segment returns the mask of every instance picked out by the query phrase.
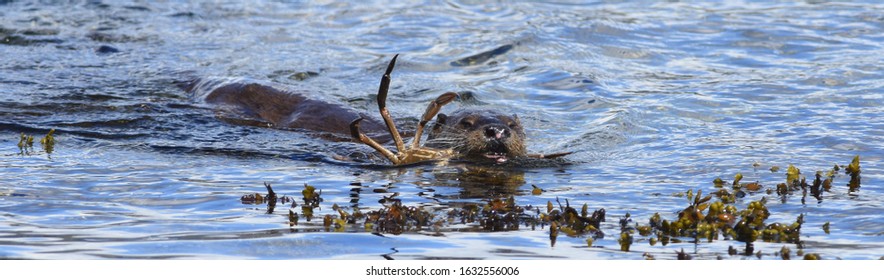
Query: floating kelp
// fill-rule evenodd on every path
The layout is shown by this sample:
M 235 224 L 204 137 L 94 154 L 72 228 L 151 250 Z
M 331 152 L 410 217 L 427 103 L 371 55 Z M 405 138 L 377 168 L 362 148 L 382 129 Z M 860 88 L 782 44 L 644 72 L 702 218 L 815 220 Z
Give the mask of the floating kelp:
M 541 195 L 543 191 L 543 190 L 535 185 L 532 185 L 532 195 Z
M 691 189 L 684 193 L 690 203 L 686 208 L 678 212 L 678 219 L 674 221 L 663 220 L 658 212 L 649 219 L 647 227 L 639 225 L 636 227 L 642 236 L 646 236 L 646 232 L 652 231 L 657 236 L 649 241 L 653 247 L 659 239 L 664 247 L 670 242 L 680 241 L 681 238 L 693 239 L 695 243 L 704 240 L 710 243 L 723 237 L 727 239 L 732 239 L 746 243 L 744 254 L 749 255 L 754 252 L 752 244 L 760 239 L 766 242 L 786 242 L 800 244 L 799 235 L 804 216 L 799 216 L 796 222 L 787 225 L 779 223 L 766 223 L 770 213 L 766 205 L 767 198 L 750 202 L 745 209 L 739 210 L 734 204 L 733 195 L 724 189 L 718 189 L 714 194 L 705 196 L 700 189 L 695 196 Z M 630 238 L 625 230 L 620 239 L 621 250 L 628 250 L 623 241 Z M 734 181 L 737 182 L 742 176 L 736 176 Z M 719 201 L 711 201 L 715 197 L 719 197 Z
M 321 193 L 321 189 L 317 194 L 316 188 L 312 186 L 305 183 L 304 188 L 301 193 L 303 198 L 304 205 L 310 205 L 308 206 L 318 207 L 320 202 L 322 202 Z
M 850 176 L 850 180 L 847 186 L 849 187 L 849 191 L 852 192 L 858 191 L 860 187 L 860 174 L 861 170 L 860 169 L 859 156 L 855 156 L 851 163 L 845 169 L 845 173 Z
M 25 133 L 21 133 L 19 139 L 18 146 L 21 155 L 27 155 L 33 153 L 34 139 L 34 135 L 26 135 Z M 54 147 L 56 143 L 56 140 L 54 136 L 55 129 L 51 129 L 48 133 L 40 139 L 41 146 L 43 150 L 49 155 L 54 151 Z
M 748 183 L 744 185 L 741 185 L 741 188 L 751 192 L 755 192 L 761 190 L 763 187 L 763 185 L 757 182 L 752 182 L 754 183 Z
M 693 190 L 685 191 L 684 196 L 691 202 L 686 208 L 678 212 L 678 219 L 674 221 L 662 219 L 659 212 L 651 217 L 648 225 L 656 236 L 649 239 L 649 243 L 654 247 L 660 241 L 664 246 L 681 238 L 688 238 L 698 242 L 703 239 L 712 242 L 720 238 L 732 239 L 746 243 L 746 247 L 742 254 L 747 255 L 755 254 L 759 259 L 763 254 L 754 251 L 753 242 L 794 243 L 800 250 L 804 245 L 801 239 L 801 227 L 804 223 L 804 215 L 799 215 L 794 222 L 784 223 L 767 221 L 771 214 L 767 206 L 767 198 L 763 197 L 759 200 L 749 202 L 745 209 L 738 209 L 734 204 L 744 190 L 752 192 L 765 191 L 761 182 L 742 184 L 738 182 L 743 179 L 742 174 L 737 174 L 731 184 L 734 188 L 734 194 L 722 188 L 726 182 L 717 177 L 712 183 L 716 190 L 712 195 L 719 201 L 711 201 L 712 197 L 703 195 L 701 190 L 694 195 Z M 801 191 L 802 199 L 809 194 L 821 202 L 823 193 L 831 190 L 838 166 L 827 172 L 817 172 L 814 180 L 809 185 L 797 167 L 790 165 L 786 172 L 786 183 L 777 184 L 776 189 L 765 190 L 767 194 L 775 194 L 785 201 L 785 197 L 791 195 L 796 191 Z M 856 184 L 848 183 L 849 192 L 857 190 L 859 185 L 859 160 L 857 156 L 845 170 L 846 173 L 856 180 Z M 789 259 L 790 252 L 786 246 L 778 254 L 785 259 Z M 646 226 L 636 225 L 641 235 L 645 236 Z M 622 233 L 620 240 L 621 249 L 625 249 L 622 241 L 629 238 Z M 827 221 L 822 227 L 827 234 L 830 230 Z M 728 253 L 732 255 L 737 254 L 736 250 L 731 248 Z M 810 259 L 819 258 L 811 255 Z
M 532 229 L 549 226 L 551 243 L 554 247 L 556 237 L 561 233 L 570 237 L 585 236 L 590 247 L 593 239 L 599 239 L 605 237 L 599 228 L 605 217 L 605 210 L 601 209 L 591 212 L 586 204 L 579 210 L 570 206 L 570 202 L 566 200 L 564 204 L 557 200 L 558 207 L 554 206 L 552 200 L 547 203 L 546 212 L 542 213 L 540 209 L 529 205 L 523 206 L 517 204 L 514 195 L 504 199 L 494 198 L 480 204 L 468 203 L 459 208 L 447 210 L 436 210 L 404 205 L 395 193 L 380 199 L 381 208 L 363 213 L 360 209 L 353 207 L 342 207 L 336 204 L 332 205 L 333 213 L 322 214 L 322 225 L 313 225 L 309 224 L 322 202 L 319 191 L 314 187 L 306 184 L 302 192 L 304 203 L 300 205 L 300 213 L 294 210 L 296 203 L 287 197 L 278 198 L 269 184 L 264 184 L 268 192 L 265 196 L 258 193 L 241 196 L 241 202 L 249 204 L 272 203 L 291 203 L 292 207 L 286 215 L 289 227 L 311 227 L 318 226 L 327 231 L 363 230 L 379 234 L 400 234 L 408 232 L 420 232 L 430 230 L 439 234 L 445 227 L 459 224 L 470 225 L 475 229 L 489 232 L 518 230 L 524 226 Z M 300 222 L 301 217 L 307 218 L 307 224 Z
M 409 231 L 420 231 L 430 226 L 436 216 L 422 207 L 404 206 L 399 199 L 376 211 L 370 211 L 365 214 L 365 221 L 366 225 L 370 224 L 373 232 L 389 233 L 397 235 Z M 366 229 L 370 228 L 366 226 Z
M 289 226 L 292 227 L 293 227 L 299 224 L 298 223 L 299 218 L 298 214 L 293 211 L 294 210 L 289 209 L 288 220 L 289 218 Z
M 302 213 L 308 223 L 313 217 L 313 211 L 315 208 L 319 208 L 319 203 L 322 202 L 321 194 L 321 190 L 317 193 L 315 187 L 309 185 L 305 183 L 304 188 L 301 193 L 302 193 L 303 204 L 301 205 Z M 293 203 L 291 207 L 294 208 L 295 204 Z
M 623 231 L 620 235 L 620 239 L 619 237 L 618 242 L 620 245 L 620 250 L 626 252 L 628 252 L 632 243 L 633 243 L 633 238 L 631 234 L 627 231 Z
M 266 213 L 268 214 L 272 214 L 275 208 L 277 202 L 277 198 L 278 198 L 276 194 L 269 183 L 265 182 L 264 185 L 268 193 L 265 197 L 265 199 L 267 202 L 267 209 Z
M 822 184 L 821 175 L 819 172 L 815 174 L 815 179 L 810 187 L 810 191 L 812 196 L 816 198 L 817 198 L 818 201 L 822 201 L 822 196 L 821 198 L 822 192 L 821 188 Z
M 241 203 L 244 204 L 263 204 L 264 202 L 264 196 L 258 193 L 254 193 L 254 194 L 243 195 L 240 199 Z
M 33 135 L 27 135 L 23 133 L 20 134 L 20 139 L 17 146 L 20 150 L 21 155 L 29 154 L 33 149 L 34 138 Z
M 825 171 L 817 171 L 814 176 L 814 180 L 809 184 L 806 178 L 802 176 L 800 170 L 794 166 L 790 165 L 786 173 L 786 183 L 777 184 L 776 193 L 784 203 L 788 196 L 792 195 L 798 191 L 801 191 L 801 200 L 804 204 L 808 194 L 812 197 L 816 199 L 818 203 L 822 203 L 824 193 L 833 191 L 833 183 L 837 175 L 841 168 L 836 164 L 832 169 Z M 845 174 L 849 175 L 850 179 L 848 183 L 848 192 L 855 192 L 859 190 L 860 184 L 860 177 L 859 156 L 855 156 L 851 163 L 844 168 Z
M 557 226 L 557 230 L 563 233 L 570 237 L 590 236 L 594 239 L 600 239 L 604 237 L 604 233 L 600 230 L 600 223 L 605 221 L 605 209 L 599 209 L 590 214 L 588 209 L 588 205 L 584 204 L 580 212 L 570 206 L 570 202 L 566 199 L 563 207 L 557 198 L 556 202 L 560 205 L 558 209 L 554 209 L 551 202 L 547 202 L 547 214 L 539 214 L 540 222 L 552 224 L 555 223 Z M 554 240 L 551 233 L 551 242 Z M 554 241 L 550 244 L 554 246 Z
M 690 238 L 697 242 L 702 239 L 712 242 L 722 237 L 729 238 L 746 243 L 745 254 L 752 254 L 752 243 L 756 242 L 759 238 L 766 242 L 780 242 L 799 243 L 799 233 L 804 216 L 799 216 L 797 221 L 787 226 L 779 223 L 766 224 L 766 220 L 771 215 L 766 205 L 766 198 L 750 202 L 745 209 L 739 210 L 733 205 L 722 200 L 711 202 L 712 195 L 702 196 L 702 191 L 698 191 L 697 195 L 687 195 L 691 202 L 684 210 L 678 212 L 678 220 L 671 222 L 660 218 L 659 213 L 654 215 L 649 222 L 650 227 L 656 231 L 657 239 L 663 241 L 664 247 L 669 241 L 679 238 Z M 726 194 L 720 197 L 728 197 Z
M 787 169 L 786 174 L 786 184 L 792 187 L 796 186 L 799 182 L 800 170 L 793 165 L 790 164 Z
M 531 216 L 523 215 L 525 212 L 524 208 L 516 205 L 514 198 L 511 196 L 504 201 L 498 198 L 490 200 L 487 204 L 482 207 L 478 220 L 481 227 L 487 231 L 501 231 L 518 230 L 523 217 L 527 218 Z
M 549 240 L 550 238 L 550 246 L 553 247 L 555 246 L 556 240 L 558 236 L 559 228 L 558 223 L 554 222 L 553 221 L 550 225 Z
M 739 189 L 740 185 L 740 181 L 743 177 L 744 176 L 740 173 L 737 173 L 735 176 L 735 178 L 732 185 L 734 189 Z
M 790 255 L 791 251 L 787 246 L 783 246 L 780 251 L 779 253 L 782 259 L 785 260 L 790 260 L 791 256 Z
M 683 247 L 680 251 L 676 251 L 677 256 L 677 260 L 690 260 L 692 259 L 691 255 L 688 254 L 684 252 L 684 248 Z
M 264 185 L 267 193 L 263 195 L 259 193 L 248 194 L 240 197 L 240 202 L 243 204 L 255 204 L 253 205 L 267 204 L 266 213 L 268 214 L 272 214 L 276 206 L 277 202 L 284 204 L 287 203 L 294 203 L 290 197 L 286 196 L 278 197 L 276 193 L 273 190 L 270 184 L 265 182 Z
M 43 149 L 47 154 L 51 154 L 54 150 L 54 148 L 56 141 L 53 134 L 54 134 L 55 130 L 53 127 L 45 136 L 41 138 L 40 142 Z
M 600 229 L 607 215 L 604 208 L 592 211 L 587 203 L 578 209 L 572 206 L 567 198 L 547 201 L 545 206 L 519 205 L 517 196 L 510 194 L 504 197 L 489 198 L 479 202 L 459 202 L 446 209 L 435 209 L 405 205 L 397 192 L 374 192 L 385 195 L 378 201 L 380 207 L 367 211 L 357 208 L 358 202 L 347 206 L 332 205 L 329 210 L 322 211 L 321 191 L 306 183 L 301 191 L 303 203 L 298 211 L 297 202 L 284 196 L 280 196 L 266 183 L 267 194 L 249 194 L 241 198 L 243 203 L 255 204 L 268 203 L 268 214 L 272 214 L 272 203 L 291 203 L 291 209 L 285 214 L 288 226 L 295 230 L 322 230 L 330 232 L 371 232 L 378 235 L 413 233 L 442 235 L 447 231 L 475 231 L 488 232 L 547 229 L 551 247 L 563 238 L 579 238 L 591 249 L 606 236 Z M 804 255 L 801 230 L 806 218 L 803 214 L 786 221 L 769 221 L 772 215 L 767 195 L 752 201 L 743 201 L 750 194 L 765 194 L 783 199 L 800 191 L 803 197 L 809 195 L 821 201 L 824 193 L 831 190 L 837 174 L 836 168 L 826 172 L 816 172 L 814 182 L 808 183 L 797 167 L 790 165 L 786 172 L 786 182 L 777 184 L 775 188 L 766 188 L 760 182 L 740 183 L 745 177 L 738 173 L 730 183 L 718 178 L 712 182 L 714 186 L 708 195 L 703 189 L 690 189 L 675 196 L 687 198 L 687 205 L 670 220 L 657 212 L 648 218 L 646 224 L 634 222 L 631 214 L 625 213 L 619 220 L 620 234 L 615 237 L 621 252 L 632 251 L 634 242 L 645 239 L 650 246 L 667 246 L 671 243 L 690 243 L 713 242 L 721 239 L 741 242 L 746 245 L 741 251 L 729 245 L 727 255 L 755 256 L 760 259 L 766 255 L 792 260 L 790 246 L 797 248 L 796 258 L 819 259 L 815 254 Z M 767 254 L 754 249 L 757 242 L 795 244 Z M 858 156 L 845 170 L 846 174 L 859 178 Z M 691 259 L 697 257 L 683 250 L 675 251 L 675 259 Z M 546 193 L 532 184 L 531 197 Z M 350 192 L 359 193 L 365 187 L 356 183 Z M 321 217 L 321 223 L 310 222 L 314 215 Z M 827 221 L 822 227 L 827 234 L 830 226 Z M 645 258 L 654 259 L 653 255 L 645 253 Z M 722 188 L 727 184 L 734 188 Z M 300 221 L 303 216 L 307 222 Z

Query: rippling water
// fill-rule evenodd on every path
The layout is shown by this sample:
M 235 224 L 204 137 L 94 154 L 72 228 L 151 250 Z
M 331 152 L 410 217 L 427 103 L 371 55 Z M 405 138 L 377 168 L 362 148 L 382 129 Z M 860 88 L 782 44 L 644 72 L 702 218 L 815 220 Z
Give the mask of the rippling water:
M 352 258 L 359 259 L 486 258 L 572 258 L 641 259 L 646 252 L 663 259 L 674 259 L 681 248 L 696 258 L 756 258 L 727 255 L 728 246 L 742 247 L 742 242 L 727 240 L 648 245 L 648 237 L 638 236 L 629 253 L 618 250 L 619 220 L 627 214 L 641 224 L 656 212 L 673 221 L 688 202 L 678 194 L 690 189 L 713 192 L 712 179 L 731 179 L 737 172 L 770 188 L 785 180 L 785 167 L 794 163 L 807 176 L 861 156 L 862 188 L 849 193 L 843 173 L 821 202 L 791 194 L 783 201 L 775 194 L 751 193 L 735 203 L 740 207 L 768 196 L 772 222 L 790 222 L 804 213 L 803 250 L 830 259 L 877 259 L 884 256 L 884 223 L 882 189 L 884 126 L 884 5 L 875 3 L 742 3 L 521 3 L 485 4 L 481 2 L 335 3 L 238 3 L 85 1 L 40 3 L 0 0 L 0 135 L 0 201 L 0 257 L 48 259 L 134 258 Z M 400 53 L 389 102 L 393 114 L 404 119 L 419 116 L 426 103 L 447 90 L 473 93 L 445 110 L 466 106 L 490 106 L 517 113 L 527 129 L 531 152 L 574 151 L 567 166 L 506 170 L 502 181 L 473 181 L 463 175 L 464 166 L 381 169 L 337 163 L 324 151 L 335 145 L 301 133 L 223 123 L 211 109 L 192 99 L 173 83 L 197 77 L 243 78 L 313 93 L 312 97 L 372 112 L 376 106 L 371 100 L 386 62 Z M 332 204 L 371 210 L 383 207 L 378 201 L 395 192 L 404 204 L 442 210 L 512 195 L 520 205 L 543 205 L 558 198 L 608 211 L 601 229 L 607 235 L 587 248 L 584 237 L 561 236 L 551 248 L 548 228 L 495 232 L 465 229 L 476 225 L 451 226 L 438 234 L 414 233 L 374 235 L 359 227 L 336 233 L 306 226 L 289 227 L 284 211 L 266 215 L 263 205 L 241 205 L 239 196 L 264 191 L 263 182 L 271 183 L 277 192 L 298 198 L 305 182 L 320 188 L 325 202 L 318 214 L 334 214 Z M 38 147 L 23 155 L 17 146 L 20 132 L 39 137 L 55 127 L 57 144 L 50 155 Z M 797 249 L 795 244 L 757 242 L 756 247 L 767 258 L 784 246 Z M 532 184 L 546 190 L 541 196 L 531 195 Z M 829 221 L 830 234 L 821 229 Z

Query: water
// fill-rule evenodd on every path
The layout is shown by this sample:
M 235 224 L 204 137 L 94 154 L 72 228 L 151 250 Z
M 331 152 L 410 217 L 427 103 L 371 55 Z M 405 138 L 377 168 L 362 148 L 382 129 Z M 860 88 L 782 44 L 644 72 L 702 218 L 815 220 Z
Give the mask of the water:
M 866 3 L 551 3 L 410 2 L 406 3 L 209 3 L 173 1 L 167 3 L 104 1 L 31 3 L 23 1 L 1 1 L 0 8 L 0 136 L 0 195 L 0 257 L 46 259 L 146 258 L 209 259 L 331 258 L 336 259 L 511 258 L 642 259 L 645 252 L 659 259 L 674 259 L 681 248 L 696 258 L 750 259 L 757 256 L 728 255 L 727 247 L 743 248 L 743 241 L 723 240 L 649 245 L 649 237 L 637 235 L 629 253 L 618 250 L 619 220 L 628 212 L 634 221 L 644 225 L 655 212 L 672 221 L 690 203 L 680 194 L 688 190 L 713 192 L 712 179 L 744 174 L 743 182 L 760 181 L 768 190 L 785 181 L 786 166 L 794 163 L 807 177 L 861 156 L 862 187 L 849 193 L 843 172 L 821 202 L 798 191 L 782 200 L 776 194 L 752 193 L 734 203 L 740 209 L 767 196 L 771 222 L 791 223 L 802 213 L 806 219 L 801 231 L 802 250 L 829 259 L 877 259 L 884 256 L 882 182 L 884 26 L 884 4 Z M 491 180 L 474 179 L 462 165 L 378 169 L 338 162 L 324 151 L 334 147 L 364 148 L 355 144 L 323 142 L 303 133 L 232 124 L 216 119 L 212 109 L 190 98 L 173 83 L 196 77 L 244 78 L 313 93 L 313 98 L 342 103 L 357 110 L 374 112 L 373 95 L 387 61 L 400 53 L 388 104 L 397 118 L 416 118 L 431 99 L 446 91 L 472 92 L 473 96 L 446 108 L 446 112 L 462 106 L 492 106 L 518 114 L 527 130 L 531 152 L 575 151 L 564 166 L 507 169 Z M 289 228 L 285 205 L 268 215 L 265 205 L 241 204 L 240 196 L 266 192 L 262 183 L 271 183 L 277 193 L 299 199 L 305 182 L 323 191 L 319 215 L 336 214 L 331 204 L 368 211 L 384 207 L 378 201 L 395 193 L 406 206 L 420 206 L 440 212 L 511 195 L 519 205 L 543 206 L 556 199 L 607 211 L 607 220 L 600 225 L 605 235 L 588 248 L 584 237 L 560 236 L 551 247 L 548 227 L 489 232 L 473 224 L 446 223 L 440 229 L 376 235 L 355 224 L 338 233 L 323 230 L 321 218 Z M 755 247 L 768 260 L 784 246 L 796 253 L 797 244 L 756 242 Z M 57 143 L 51 155 L 40 149 L 39 138 L 55 127 Z M 21 154 L 17 145 L 20 133 L 34 135 L 38 142 L 31 153 Z M 532 196 L 532 184 L 546 191 Z M 830 234 L 821 229 L 829 221 Z

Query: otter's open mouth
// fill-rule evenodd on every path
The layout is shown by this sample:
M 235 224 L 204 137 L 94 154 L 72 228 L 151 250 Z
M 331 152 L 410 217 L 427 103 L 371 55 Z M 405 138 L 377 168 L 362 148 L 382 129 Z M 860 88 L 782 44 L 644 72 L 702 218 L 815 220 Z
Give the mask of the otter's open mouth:
M 508 159 L 505 153 L 488 153 L 483 155 L 486 158 L 495 160 L 496 163 L 505 163 Z
M 484 153 L 482 153 L 482 156 L 488 159 L 492 159 L 499 164 L 507 162 L 509 152 L 507 148 L 501 141 L 495 140 L 489 140 Z

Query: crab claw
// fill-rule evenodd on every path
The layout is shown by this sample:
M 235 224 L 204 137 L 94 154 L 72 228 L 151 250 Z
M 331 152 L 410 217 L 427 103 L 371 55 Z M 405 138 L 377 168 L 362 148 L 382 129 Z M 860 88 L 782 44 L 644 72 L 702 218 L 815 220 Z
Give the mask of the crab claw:
M 390 61 L 382 78 L 378 89 L 377 100 L 379 112 L 387 127 L 390 134 L 394 141 L 396 147 L 399 152 L 403 152 L 405 148 L 404 142 L 401 137 L 391 116 L 386 106 L 386 101 L 391 80 L 391 75 L 398 57 L 397 53 Z
M 360 117 L 350 123 L 351 134 L 354 138 L 378 151 L 394 164 L 397 165 L 401 162 L 399 158 L 393 153 L 360 131 L 360 123 L 364 118 Z
M 427 123 L 435 117 L 443 106 L 451 102 L 457 98 L 459 98 L 459 94 L 452 92 L 447 92 L 437 97 L 432 103 L 431 101 L 420 120 L 418 124 L 412 144 L 412 149 L 416 149 L 420 147 L 420 139 L 422 135 L 424 129 Z

